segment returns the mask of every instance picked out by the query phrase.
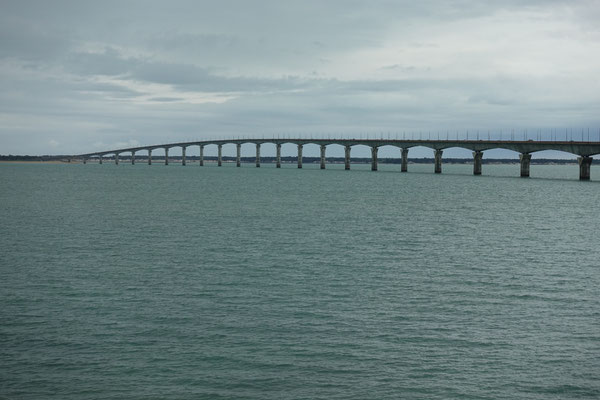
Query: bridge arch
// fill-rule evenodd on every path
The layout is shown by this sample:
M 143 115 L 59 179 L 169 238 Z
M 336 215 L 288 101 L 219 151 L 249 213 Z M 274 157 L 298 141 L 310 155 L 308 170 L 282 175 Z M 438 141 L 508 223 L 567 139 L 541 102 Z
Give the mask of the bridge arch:
M 533 154 L 533 158 L 565 158 L 566 155 L 570 159 L 575 159 L 581 155 L 579 155 L 568 151 L 554 150 L 537 150 L 539 151 L 534 151 L 529 154 Z M 553 154 L 556 157 L 552 157 Z
M 378 156 L 380 158 L 399 158 L 400 156 L 402 147 L 398 145 L 394 144 L 384 144 L 380 146 L 379 145 L 379 149 Z
M 338 142 L 331 142 L 326 144 L 327 154 L 328 157 L 343 157 L 344 153 L 345 146 L 342 144 Z
M 298 155 L 300 168 L 302 161 L 302 151 L 305 145 L 312 154 L 312 145 L 318 146 L 322 161 L 328 147 L 335 145 L 343 146 L 346 163 L 349 168 L 350 150 L 354 151 L 355 156 L 370 158 L 376 164 L 379 148 L 385 153 L 392 150 L 387 146 L 396 147 L 402 149 L 403 171 L 408 152 L 420 152 L 422 147 L 434 152 L 437 173 L 437 165 L 441 165 L 442 152 L 457 149 L 464 149 L 473 153 L 474 161 L 483 159 L 483 153 L 499 149 L 513 151 L 519 154 L 522 169 L 522 176 L 528 176 L 528 167 L 532 156 L 537 159 L 547 151 L 555 151 L 559 154 L 566 154 L 570 158 L 577 155 L 580 165 L 580 179 L 589 179 L 589 167 L 592 161 L 592 156 L 600 154 L 600 142 L 568 141 L 553 140 L 549 141 L 537 140 L 515 140 L 511 135 L 511 140 L 481 140 L 454 138 L 450 135 L 444 139 L 442 134 L 439 140 L 435 140 L 436 134 L 430 138 L 417 140 L 413 138 L 407 138 L 403 134 L 401 139 L 361 137 L 357 139 L 346 138 L 328 139 L 297 138 L 245 139 L 210 140 L 197 142 L 187 142 L 167 143 L 129 148 L 118 149 L 72 156 L 85 158 L 94 157 L 107 159 L 114 158 L 117 164 L 121 155 L 126 158 L 135 153 L 146 151 L 153 152 L 159 157 L 164 151 L 165 164 L 169 164 L 169 155 L 176 156 L 181 152 L 182 162 L 185 158 L 181 148 L 187 149 L 193 146 L 200 146 L 201 150 L 200 165 L 203 165 L 203 153 L 205 146 L 209 153 L 215 153 L 215 149 L 229 153 L 229 146 L 233 145 L 238 148 L 244 143 L 258 144 L 262 145 L 275 144 L 279 156 L 282 146 L 283 152 L 292 155 Z M 527 172 L 523 173 L 526 166 Z

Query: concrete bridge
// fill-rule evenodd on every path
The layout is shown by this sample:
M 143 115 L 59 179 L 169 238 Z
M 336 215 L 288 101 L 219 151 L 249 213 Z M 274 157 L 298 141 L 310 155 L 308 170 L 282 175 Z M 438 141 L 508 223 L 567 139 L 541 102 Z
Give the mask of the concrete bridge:
M 118 164 L 120 154 L 131 153 L 131 163 L 135 164 L 135 156 L 137 152 L 146 151 L 148 156 L 148 164 L 152 164 L 152 151 L 158 149 L 164 149 L 165 155 L 165 165 L 169 164 L 169 149 L 179 146 L 182 150 L 182 165 L 186 165 L 186 149 L 191 146 L 200 146 L 200 166 L 204 166 L 204 146 L 215 145 L 218 149 L 218 166 L 222 166 L 222 146 L 228 144 L 235 144 L 237 149 L 236 163 L 239 168 L 241 164 L 241 148 L 242 144 L 250 143 L 256 145 L 256 167 L 260 167 L 260 150 L 262 143 L 276 144 L 276 167 L 281 168 L 281 145 L 290 143 L 297 145 L 298 153 L 298 168 L 302 168 L 302 156 L 303 146 L 307 144 L 315 144 L 320 146 L 320 168 L 325 169 L 326 160 L 325 156 L 327 145 L 339 145 L 345 147 L 345 169 L 350 170 L 350 159 L 351 147 L 359 145 L 371 147 L 371 169 L 376 172 L 378 149 L 383 146 L 393 146 L 401 149 L 401 172 L 408 172 L 408 153 L 411 148 L 419 146 L 431 148 L 434 153 L 434 173 L 442 173 L 442 155 L 444 150 L 450 148 L 464 148 L 473 151 L 473 175 L 480 175 L 482 171 L 482 159 L 484 151 L 492 149 L 506 149 L 520 153 L 520 177 L 529 177 L 531 158 L 532 153 L 547 150 L 555 150 L 570 153 L 578 156 L 580 171 L 579 180 L 590 180 L 591 155 L 600 154 L 600 142 L 570 141 L 540 141 L 526 140 L 522 141 L 508 140 L 415 140 L 381 139 L 303 139 L 278 138 L 266 139 L 230 139 L 172 143 L 119 149 L 83 154 L 74 157 L 81 158 L 85 164 L 89 158 L 98 158 L 101 164 L 104 156 L 114 155 L 115 163 Z

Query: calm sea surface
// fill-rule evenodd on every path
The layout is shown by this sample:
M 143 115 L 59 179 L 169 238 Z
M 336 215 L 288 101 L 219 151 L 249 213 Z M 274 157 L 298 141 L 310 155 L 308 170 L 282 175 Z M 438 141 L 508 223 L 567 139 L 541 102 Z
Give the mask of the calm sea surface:
M 578 182 L 578 166 L 531 166 L 532 179 L 518 179 L 519 165 L 483 165 L 484 176 L 474 178 L 471 165 L 444 165 L 443 175 L 432 174 L 433 165 L 409 165 L 409 173 L 401 174 L 397 165 L 380 165 L 380 172 L 371 172 L 368 165 L 353 165 L 353 171 L 343 171 L 343 165 L 331 165 L 323 172 L 314 164 L 299 170 L 292 165 L 252 167 L 180 165 L 59 165 L 1 164 L 0 175 L 0 399 L 197 399 L 563 399 L 600 398 L 600 182 Z M 592 178 L 598 179 L 599 167 L 592 166 Z

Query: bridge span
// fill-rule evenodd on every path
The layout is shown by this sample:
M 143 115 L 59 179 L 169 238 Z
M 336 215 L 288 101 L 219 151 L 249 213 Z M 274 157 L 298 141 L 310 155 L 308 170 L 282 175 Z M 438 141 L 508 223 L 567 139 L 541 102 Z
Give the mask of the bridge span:
M 393 146 L 399 148 L 401 152 L 401 172 L 408 172 L 408 153 L 411 148 L 419 146 L 430 148 L 434 151 L 434 173 L 442 173 L 442 155 L 444 150 L 450 148 L 463 148 L 473 151 L 473 175 L 481 175 L 483 151 L 494 149 L 503 149 L 510 150 L 520 153 L 520 177 L 529 177 L 532 153 L 547 150 L 555 150 L 570 153 L 578 156 L 580 180 L 589 180 L 593 155 L 600 154 L 600 142 L 571 141 L 495 140 L 409 140 L 387 139 L 315 139 L 299 138 L 295 139 L 285 138 L 257 139 L 226 139 L 171 143 L 118 149 L 82 154 L 73 157 L 82 159 L 84 164 L 89 159 L 98 158 L 101 165 L 104 156 L 114 155 L 115 164 L 119 164 L 119 155 L 125 153 L 131 153 L 131 163 L 135 164 L 136 152 L 147 151 L 147 163 L 152 164 L 152 151 L 158 149 L 164 149 L 165 155 L 165 165 L 169 164 L 169 148 L 180 147 L 182 150 L 181 163 L 186 166 L 186 149 L 191 146 L 199 146 L 200 152 L 200 166 L 204 166 L 204 146 L 216 145 L 218 149 L 217 165 L 222 166 L 222 146 L 228 144 L 235 144 L 237 149 L 236 162 L 237 167 L 241 167 L 241 146 L 248 143 L 256 145 L 256 167 L 260 167 L 260 149 L 262 144 L 268 143 L 276 145 L 276 167 L 281 168 L 281 146 L 288 143 L 297 145 L 298 157 L 298 168 L 302 168 L 302 154 L 303 146 L 307 144 L 315 144 L 320 146 L 320 168 L 325 170 L 326 158 L 326 148 L 330 145 L 339 145 L 345 147 L 345 169 L 350 170 L 350 156 L 352 147 L 359 145 L 371 147 L 371 169 L 376 172 L 378 165 L 377 156 L 379 148 L 383 146 Z

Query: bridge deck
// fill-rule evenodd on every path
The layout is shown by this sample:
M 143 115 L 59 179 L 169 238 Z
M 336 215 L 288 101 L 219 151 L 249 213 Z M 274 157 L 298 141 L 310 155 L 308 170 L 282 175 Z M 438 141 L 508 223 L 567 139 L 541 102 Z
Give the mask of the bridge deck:
M 165 165 L 169 164 L 168 150 L 173 147 L 182 147 L 182 164 L 186 166 L 186 148 L 192 146 L 200 146 L 200 166 L 204 164 L 203 150 L 206 145 L 218 145 L 218 165 L 222 166 L 222 146 L 228 144 L 237 144 L 237 166 L 240 167 L 240 149 L 242 144 L 248 143 L 256 145 L 256 166 L 260 168 L 260 146 L 265 143 L 275 144 L 277 155 L 277 168 L 281 167 L 281 145 L 289 143 L 298 145 L 298 168 L 302 168 L 302 145 L 311 144 L 321 145 L 321 169 L 325 169 L 325 159 L 326 145 L 340 145 L 345 147 L 345 169 L 350 169 L 350 150 L 352 146 L 363 145 L 371 148 L 371 169 L 377 171 L 377 157 L 378 149 L 383 146 L 394 146 L 402 149 L 402 164 L 401 171 L 406 173 L 408 161 L 408 150 L 414 147 L 421 146 L 430 148 L 434 150 L 434 173 L 442 173 L 442 154 L 444 149 L 451 148 L 465 148 L 473 151 L 474 167 L 473 174 L 481 175 L 483 151 L 494 149 L 503 149 L 515 151 L 520 153 L 521 177 L 528 177 L 530 172 L 531 153 L 547 150 L 556 150 L 571 153 L 579 156 L 580 180 L 590 180 L 591 155 L 600 154 L 600 142 L 552 141 L 540 141 L 526 140 L 522 141 L 468 140 L 409 140 L 387 139 L 282 139 L 278 138 L 262 139 L 228 139 L 173 143 L 125 148 L 84 154 L 74 157 L 82 157 L 85 164 L 87 158 L 94 157 L 99 157 L 102 164 L 102 157 L 108 154 L 114 154 L 115 163 L 119 164 L 119 154 L 128 152 L 132 153 L 131 164 L 135 163 L 135 152 L 148 150 L 148 164 L 152 162 L 151 151 L 162 147 L 165 151 Z
M 502 140 L 419 140 L 385 139 L 286 139 L 279 138 L 262 139 L 230 139 L 181 142 L 124 148 L 81 154 L 73 157 L 89 157 L 140 151 L 180 147 L 237 144 L 262 144 L 266 143 L 275 144 L 290 144 L 303 145 L 307 144 L 353 146 L 361 145 L 372 147 L 393 146 L 404 149 L 420 146 L 430 148 L 434 150 L 442 150 L 450 148 L 463 148 L 475 151 L 483 151 L 493 149 L 503 149 L 515 151 L 519 153 L 526 154 L 547 150 L 557 150 L 580 156 L 591 156 L 600 153 L 600 142 L 572 141 L 538 141 L 528 140 L 524 141 Z

